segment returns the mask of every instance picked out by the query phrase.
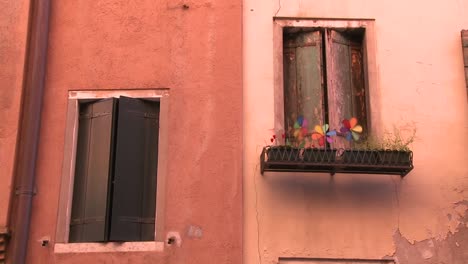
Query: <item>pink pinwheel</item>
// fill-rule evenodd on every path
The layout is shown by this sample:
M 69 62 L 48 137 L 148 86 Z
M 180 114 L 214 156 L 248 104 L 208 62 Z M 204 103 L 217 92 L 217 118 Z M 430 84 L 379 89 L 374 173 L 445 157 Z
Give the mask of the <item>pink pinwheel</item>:
M 353 117 L 349 120 L 345 119 L 342 122 L 343 126 L 340 130 L 341 133 L 345 136 L 346 140 L 350 141 L 354 139 L 355 141 L 359 140 L 361 134 L 363 130 L 362 126 L 358 124 L 357 118 Z
M 326 145 L 325 144 L 325 139 L 328 143 L 332 143 L 333 141 L 332 136 L 334 136 L 336 135 L 336 131 L 334 130 L 327 132 L 329 128 L 328 124 L 326 124 L 322 126 L 318 125 L 315 126 L 314 131 L 312 134 L 312 138 L 313 140 L 317 140 L 319 145 L 322 146 Z

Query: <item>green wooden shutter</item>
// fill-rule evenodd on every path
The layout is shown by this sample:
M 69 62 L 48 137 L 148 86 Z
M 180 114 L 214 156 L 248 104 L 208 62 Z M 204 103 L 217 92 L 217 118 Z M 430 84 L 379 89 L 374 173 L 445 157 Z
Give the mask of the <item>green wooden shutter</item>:
M 334 30 L 326 30 L 327 37 L 326 44 L 327 83 L 329 118 L 330 127 L 341 127 L 342 120 L 346 118 L 357 117 L 360 125 L 362 125 L 366 133 L 367 129 L 367 112 L 366 93 L 364 77 L 363 53 L 362 44 L 346 34 L 338 32 Z
M 112 210 L 110 233 L 110 241 L 149 241 L 154 240 L 157 162 L 159 129 L 159 103 L 124 97 L 120 97 L 119 102 L 115 164 Z
M 112 156 L 113 148 L 112 143 L 115 99 L 109 99 L 91 103 L 80 105 L 79 127 L 75 171 L 72 207 L 72 212 L 70 224 L 70 242 L 85 242 L 106 241 L 108 232 L 107 227 L 108 209 L 107 205 L 110 198 L 109 181 L 112 170 Z
M 468 95 L 468 30 L 463 30 L 461 31 L 462 43 L 463 51 L 464 63 L 464 67 L 465 76 L 467 92 Z
M 290 34 L 285 34 L 283 53 L 284 89 L 284 103 L 285 129 L 288 133 L 288 137 L 292 137 L 292 127 L 299 116 L 302 116 L 308 120 L 309 125 L 308 129 L 311 130 L 315 124 L 324 124 L 324 97 L 322 65 L 322 37 L 319 31 L 313 32 L 302 32 Z

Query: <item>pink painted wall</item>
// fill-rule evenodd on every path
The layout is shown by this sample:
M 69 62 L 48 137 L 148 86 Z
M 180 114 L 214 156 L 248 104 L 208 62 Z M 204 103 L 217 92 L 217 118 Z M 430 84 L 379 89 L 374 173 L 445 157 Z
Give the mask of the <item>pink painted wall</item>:
M 468 28 L 468 3 L 464 1 L 381 1 L 355 0 L 321 1 L 315 0 L 287 1 L 246 0 L 244 4 L 243 27 L 244 69 L 244 263 L 277 263 L 280 257 L 327 258 L 356 258 L 373 259 L 392 258 L 402 263 L 465 263 L 468 256 L 467 204 L 468 174 L 468 107 L 464 75 L 460 31 Z M 377 133 L 392 129 L 393 124 L 401 129 L 408 123 L 417 130 L 417 138 L 413 145 L 415 169 L 403 179 L 398 176 L 376 175 L 337 175 L 297 173 L 266 173 L 263 177 L 259 171 L 259 156 L 263 146 L 268 145 L 274 126 L 275 98 L 274 45 L 273 20 L 275 16 L 281 17 L 329 19 L 339 18 L 352 19 L 375 19 L 375 85 L 370 88 L 371 122 Z
M 8 225 L 8 216 L 10 196 L 11 190 L 13 186 L 13 177 L 14 163 L 20 103 L 22 85 L 27 25 L 29 1 L 23 0 L 17 1 L 0 1 L 0 183 L 0 231 Z
M 241 158 L 242 136 L 242 84 L 241 1 L 216 0 L 190 1 L 107 1 L 52 1 L 46 83 L 37 172 L 37 194 L 34 198 L 27 263 L 240 263 L 242 254 L 242 166 Z M 68 90 L 155 88 L 168 87 L 170 95 L 168 154 L 168 170 L 166 192 L 165 231 L 180 232 L 183 241 L 180 247 L 167 247 L 161 252 L 55 254 L 54 244 L 63 154 Z M 8 162 L 8 166 L 0 172 L 2 180 L 11 176 L 12 161 L 5 156 L 14 149 L 15 115 L 19 106 L 13 102 L 19 97 L 22 64 L 18 58 L 14 68 L 4 76 L 5 63 L 2 64 L 1 86 L 10 88 L 1 90 L 1 117 L 8 119 L 0 125 L 1 162 Z M 12 45 L 17 39 L 24 45 L 23 35 L 24 13 L 25 6 L 10 6 L 11 11 L 2 10 L 1 21 L 7 21 L 7 29 L 17 30 L 17 35 L 8 35 L 8 44 Z M 1 47 L 0 54 L 10 60 L 23 55 L 22 45 L 16 44 L 12 47 Z M 194 238 L 187 235 L 190 226 L 201 227 L 202 237 Z M 53 238 L 49 246 L 43 248 L 38 240 L 44 237 Z M 0 204 L 0 226 L 5 216 L 3 197 Z M 1 184 L 0 196 L 9 188 Z M 8 19 L 18 20 L 18 26 Z

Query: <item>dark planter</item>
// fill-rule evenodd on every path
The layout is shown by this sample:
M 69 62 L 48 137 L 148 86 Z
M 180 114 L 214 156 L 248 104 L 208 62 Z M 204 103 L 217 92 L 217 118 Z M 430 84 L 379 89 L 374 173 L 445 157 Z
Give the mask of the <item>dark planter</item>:
M 336 173 L 377 174 L 399 175 L 403 177 L 413 170 L 413 153 L 409 151 L 375 150 L 366 150 L 324 149 L 308 148 L 304 149 L 285 146 L 266 146 L 260 155 L 261 173 L 268 172 L 302 172 L 329 173 L 333 175 Z
M 308 149 L 304 149 L 303 156 L 303 161 L 309 163 L 326 164 L 335 162 L 336 158 L 336 149 L 328 149 L 306 148 Z
M 300 150 L 296 148 L 285 146 L 273 146 L 275 147 L 270 147 L 266 152 L 267 156 L 267 160 L 272 162 L 291 161 L 301 161 L 299 156 Z
M 410 151 L 385 150 L 380 150 L 379 152 L 378 150 L 380 164 L 385 165 L 392 165 L 396 166 L 409 165 L 412 163 L 412 152 Z
M 366 165 L 374 165 L 379 163 L 379 156 L 377 151 L 371 150 L 345 150 L 343 153 L 343 158 L 342 156 L 343 163 L 347 164 Z

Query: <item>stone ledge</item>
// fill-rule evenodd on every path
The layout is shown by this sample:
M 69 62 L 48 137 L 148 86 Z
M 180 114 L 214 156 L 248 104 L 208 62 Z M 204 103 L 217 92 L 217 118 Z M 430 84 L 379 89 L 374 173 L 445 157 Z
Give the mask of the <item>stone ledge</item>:
M 108 242 L 106 243 L 56 243 L 54 247 L 54 253 L 76 253 L 105 252 L 164 252 L 164 242 L 125 242 L 121 243 L 117 242 Z

